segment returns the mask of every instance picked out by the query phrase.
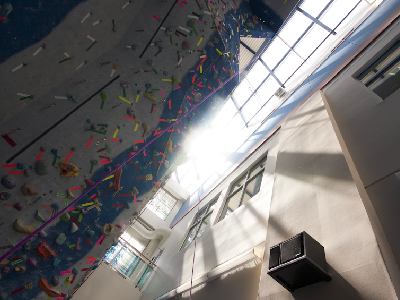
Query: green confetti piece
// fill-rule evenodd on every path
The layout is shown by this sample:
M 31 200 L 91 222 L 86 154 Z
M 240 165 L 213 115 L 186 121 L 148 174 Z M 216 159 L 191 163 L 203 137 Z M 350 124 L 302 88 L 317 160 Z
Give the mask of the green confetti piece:
M 161 51 L 161 48 L 160 50 L 153 56 L 157 56 Z
M 106 134 L 107 130 L 105 131 L 101 131 L 90 129 L 90 131 L 95 132 L 101 134 Z
M 123 91 L 123 96 L 126 97 L 126 92 L 124 88 Z
M 11 265 L 14 265 L 19 263 L 23 261 L 23 259 L 18 259 L 20 260 L 17 260 L 11 263 Z
M 24 97 L 20 98 L 20 100 L 23 100 L 28 98 L 33 99 L 33 95 L 31 95 Z
M 103 109 L 104 103 L 104 101 L 102 101 L 100 108 L 101 109 Z
M 69 57 L 63 60 L 59 61 L 60 64 L 70 59 Z
M 73 245 L 69 245 L 69 248 L 71 248 L 75 247 L 75 244 L 71 244 Z
M 57 155 L 54 155 L 54 160 L 53 158 L 52 166 L 55 166 L 57 158 Z
M 65 197 L 67 197 L 67 195 L 63 195 L 63 194 L 56 193 L 56 196 Z
M 112 21 L 113 27 L 115 27 L 114 18 Z
M 83 215 L 84 214 L 80 214 L 78 220 L 80 223 L 82 221 Z
M 36 228 L 38 228 L 42 223 L 43 222 L 39 222 L 35 227 Z
M 156 75 L 157 75 L 157 72 L 154 68 L 153 70 Z
M 71 211 L 71 213 L 75 213 L 76 214 L 80 213 L 80 211 L 74 210 L 76 211 Z
M 68 281 L 66 281 L 65 286 L 66 287 L 68 287 Z
M 172 35 L 170 35 L 170 40 L 171 46 L 173 44 L 172 37 Z
M 103 127 L 108 127 L 108 124 L 97 124 L 98 126 Z
M 69 206 L 68 205 L 69 201 L 68 197 L 66 198 L 65 207 Z
M 94 41 L 86 50 L 86 51 L 90 50 L 93 45 L 97 43 L 97 41 Z

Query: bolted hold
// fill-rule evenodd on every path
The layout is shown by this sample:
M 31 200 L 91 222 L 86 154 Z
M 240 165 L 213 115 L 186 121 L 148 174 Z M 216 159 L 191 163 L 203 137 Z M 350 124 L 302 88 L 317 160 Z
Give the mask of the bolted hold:
M 167 33 L 165 34 L 169 36 L 175 33 L 175 29 L 173 28 L 167 28 L 165 32 Z

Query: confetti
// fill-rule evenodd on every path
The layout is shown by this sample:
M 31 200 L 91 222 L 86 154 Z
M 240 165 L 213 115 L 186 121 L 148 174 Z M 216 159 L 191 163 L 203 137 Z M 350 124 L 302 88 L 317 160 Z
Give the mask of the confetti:
M 91 15 L 90 11 L 86 16 L 85 14 L 85 17 L 81 20 L 81 24 Z
M 3 134 L 2 136 L 3 138 L 10 146 L 15 147 L 16 145 L 16 144 L 7 134 Z
M 10 168 L 17 167 L 17 164 L 3 164 L 2 167 L 5 168 Z
M 24 171 L 8 171 L 8 174 L 24 174 Z
M 123 101 L 128 103 L 129 104 L 133 104 L 131 102 L 124 98 L 120 96 L 118 97 Z
M 18 70 L 23 67 L 24 67 L 24 64 L 21 64 L 19 65 L 13 69 L 12 68 L 12 72 L 14 72 Z
M 33 56 L 35 56 L 44 48 L 41 47 L 33 53 Z
M 75 152 L 71 150 L 65 159 L 65 162 L 67 162 L 71 156 L 71 155 Z

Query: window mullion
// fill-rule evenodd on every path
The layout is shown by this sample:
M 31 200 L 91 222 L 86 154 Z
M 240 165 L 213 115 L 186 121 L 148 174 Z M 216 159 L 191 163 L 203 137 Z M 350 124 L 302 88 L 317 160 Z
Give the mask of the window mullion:
M 240 109 L 236 103 L 233 96 L 232 95 L 232 100 L 231 100 L 233 103 L 236 109 L 238 114 L 240 115 L 242 119 L 245 124 L 246 128 L 247 127 L 247 123 L 242 114 Z M 248 101 L 247 99 L 246 103 Z
M 285 87 L 280 81 L 275 74 L 268 66 L 263 60 L 263 59 L 259 58 L 261 59 L 259 59 L 267 69 L 271 76 L 277 81 L 280 86 L 284 88 Z M 278 64 L 277 66 L 279 66 L 279 64 L 288 54 L 287 52 L 286 54 Z M 287 51 L 290 52 L 290 51 L 291 50 Z M 275 68 L 276 70 L 276 67 Z
M 244 194 L 244 193 L 248 179 L 250 174 L 250 170 L 248 170 L 246 176 L 245 180 L 242 186 L 242 192 L 241 190 L 240 200 L 238 202 L 238 207 L 237 205 L 236 209 L 241 206 Z
M 320 26 L 324 29 L 328 31 L 330 34 L 334 35 L 338 34 L 335 31 L 324 24 L 319 20 L 316 18 L 315 18 L 299 7 L 296 7 L 297 12 L 298 11 L 311 20 L 315 23 Z

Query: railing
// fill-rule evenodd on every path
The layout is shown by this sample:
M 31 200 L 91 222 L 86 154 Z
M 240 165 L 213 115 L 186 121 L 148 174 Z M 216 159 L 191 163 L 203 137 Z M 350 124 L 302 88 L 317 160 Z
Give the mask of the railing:
M 121 276 L 125 279 L 130 281 L 142 292 L 144 285 L 151 274 L 157 266 L 156 264 L 141 253 L 134 247 L 128 244 L 124 239 L 120 238 L 120 242 L 115 246 L 112 247 L 103 258 L 104 262 L 108 265 Z

